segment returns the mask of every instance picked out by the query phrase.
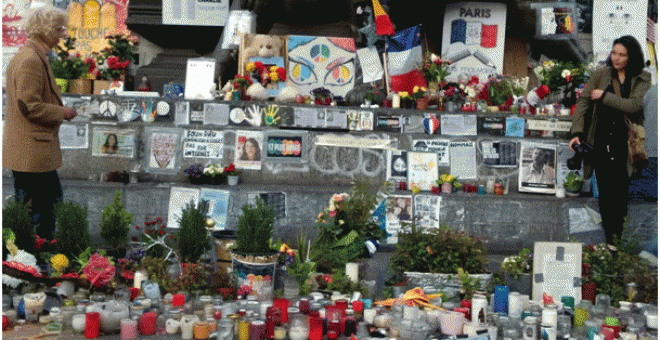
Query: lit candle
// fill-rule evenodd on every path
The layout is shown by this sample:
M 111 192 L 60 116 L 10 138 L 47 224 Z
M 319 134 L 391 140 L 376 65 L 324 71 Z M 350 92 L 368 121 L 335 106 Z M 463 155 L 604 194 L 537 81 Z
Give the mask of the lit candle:
M 30 322 L 34 322 L 38 321 L 38 317 L 39 313 L 43 310 L 43 307 L 46 297 L 45 293 L 41 292 L 39 293 L 29 294 L 25 294 L 23 297 L 24 305 L 24 309 L 26 317 L 26 321 Z
M 475 294 L 472 299 L 471 306 L 471 318 L 472 322 L 477 324 L 486 322 L 487 304 L 488 304 L 485 296 Z
M 241 340 L 249 340 L 250 338 L 250 320 L 244 318 L 239 322 L 238 333 L 238 339 Z
M 100 312 L 87 312 L 85 320 L 85 338 L 90 339 L 96 338 L 99 336 L 100 320 Z
M 400 108 L 400 101 L 401 99 L 399 95 L 395 93 L 392 97 L 392 108 Z
M 81 333 L 85 330 L 86 319 L 86 315 L 84 314 L 77 314 L 73 315 L 71 323 L 72 327 L 76 332 Z
M 139 270 L 134 272 L 134 282 L 133 287 L 139 289 L 143 288 L 142 287 L 142 282 L 143 280 L 147 280 L 147 273 L 143 271 Z
M 363 317 L 366 323 L 369 324 L 373 324 L 378 310 L 369 308 L 370 309 L 364 309 L 363 313 Z
M 282 340 L 286 339 L 287 334 L 287 330 L 286 327 L 282 326 L 276 326 L 274 330 L 274 339 L 278 340 Z
M 172 319 L 167 319 L 165 328 L 167 334 L 174 334 L 178 333 L 180 327 L 180 323 L 178 320 Z
M 138 321 L 127 318 L 121 320 L 121 324 L 120 339 L 123 340 L 133 340 L 137 339 L 137 322 Z
M 556 305 L 551 303 L 551 304 L 546 305 L 546 306 L 542 311 L 541 320 L 541 325 L 548 326 L 555 328 L 556 328 L 557 324 L 557 307 Z
M 351 263 L 346 263 L 345 269 L 345 273 L 348 278 L 353 282 L 357 283 L 359 279 L 359 263 L 349 262 Z
M 141 335 L 152 335 L 156 333 L 156 322 L 157 316 L 155 312 L 148 312 L 141 315 L 139 325 Z

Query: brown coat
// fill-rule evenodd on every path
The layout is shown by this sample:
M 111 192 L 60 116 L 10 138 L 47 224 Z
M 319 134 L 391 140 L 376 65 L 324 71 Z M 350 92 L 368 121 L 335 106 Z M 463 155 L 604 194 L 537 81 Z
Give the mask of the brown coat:
M 643 99 L 651 84 L 651 77 L 649 73 L 643 72 L 639 75 L 632 78 L 631 83 L 630 93 L 628 98 L 621 98 L 621 84 L 618 77 L 612 77 L 612 67 L 605 67 L 596 71 L 586 84 L 579 99 L 577 100 L 576 107 L 571 130 L 571 136 L 579 136 L 587 142 L 593 145 L 596 133 L 596 117 L 595 113 L 598 105 L 605 105 L 623 112 L 627 118 L 634 122 L 642 123 L 644 119 L 643 104 Z M 612 83 L 615 92 L 603 93 L 602 102 L 595 102 L 592 110 L 589 110 L 592 90 L 597 89 L 605 90 Z M 585 164 L 584 174 L 586 179 L 592 176 L 592 166 L 589 164 Z M 633 165 L 631 155 L 628 155 L 627 169 L 629 177 L 633 172 Z M 586 122 L 590 122 L 588 127 L 585 127 Z
M 64 119 L 66 109 L 62 105 L 61 95 L 51 70 L 46 54 L 46 45 L 30 38 L 26 43 L 11 60 L 6 70 L 6 114 L 3 135 L 3 167 L 22 172 L 46 172 L 55 170 L 62 165 L 62 160 L 58 135 L 59 128 Z M 24 102 L 27 109 L 23 113 L 19 107 L 19 101 Z

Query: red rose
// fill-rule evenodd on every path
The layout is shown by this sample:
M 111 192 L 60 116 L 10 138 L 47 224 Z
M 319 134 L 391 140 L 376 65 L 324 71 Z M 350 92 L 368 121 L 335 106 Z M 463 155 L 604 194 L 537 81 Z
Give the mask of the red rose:
M 163 235 L 164 233 L 163 229 L 162 231 L 161 229 L 159 232 L 160 235 Z
M 134 278 L 134 272 L 129 270 L 126 270 L 121 273 L 121 275 L 122 277 L 127 280 L 133 280 Z
M 281 81 L 286 81 L 286 72 L 284 68 L 281 67 L 277 69 L 277 73 L 280 80 Z
M 58 242 L 56 241 L 58 240 L 54 239 L 50 241 L 50 245 L 52 246 L 56 244 Z

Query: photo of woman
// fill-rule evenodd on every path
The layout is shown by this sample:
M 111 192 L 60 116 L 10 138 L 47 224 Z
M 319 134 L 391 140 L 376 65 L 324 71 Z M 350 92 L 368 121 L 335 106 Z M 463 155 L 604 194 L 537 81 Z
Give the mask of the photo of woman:
M 240 157 L 239 159 L 243 161 L 260 161 L 261 157 L 259 144 L 255 138 L 248 138 L 243 145 Z
M 118 138 L 116 134 L 112 133 L 111 133 L 107 135 L 105 142 L 102 146 L 102 153 L 105 154 L 116 154 L 119 148 L 118 145 Z

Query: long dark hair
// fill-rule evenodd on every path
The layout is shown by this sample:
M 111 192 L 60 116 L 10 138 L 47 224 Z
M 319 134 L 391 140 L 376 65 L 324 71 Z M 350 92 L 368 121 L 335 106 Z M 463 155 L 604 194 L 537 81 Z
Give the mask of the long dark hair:
M 640 74 L 645 66 L 644 58 L 644 54 L 640 44 L 634 37 L 630 35 L 626 35 L 616 39 L 613 43 L 612 46 L 619 44 L 623 45 L 627 50 L 628 54 L 628 64 L 626 68 L 626 78 L 630 79 L 631 78 Z M 607 66 L 612 66 L 611 55 L 606 62 Z

